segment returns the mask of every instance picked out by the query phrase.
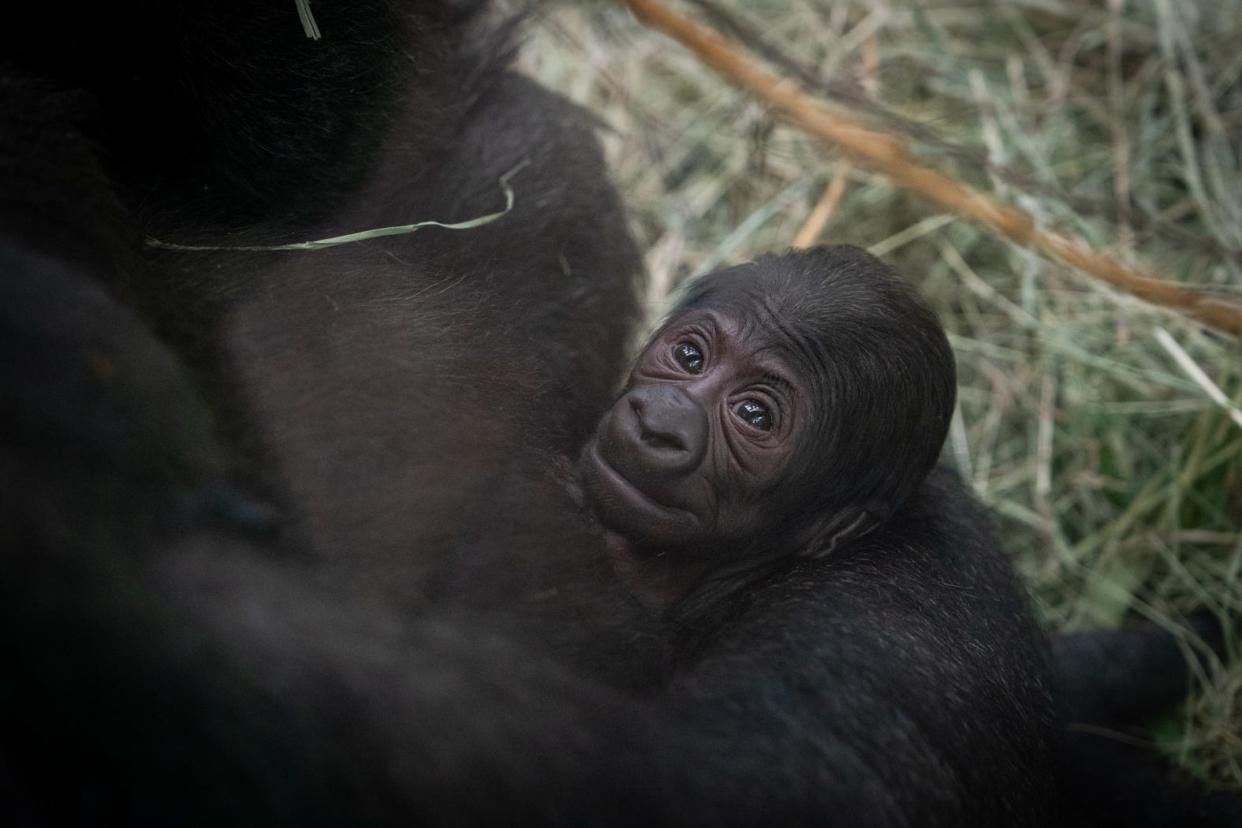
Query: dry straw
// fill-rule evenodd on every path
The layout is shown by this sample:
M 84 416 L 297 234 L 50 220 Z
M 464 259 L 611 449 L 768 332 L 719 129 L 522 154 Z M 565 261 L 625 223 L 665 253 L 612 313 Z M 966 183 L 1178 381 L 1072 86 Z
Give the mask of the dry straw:
M 904 142 L 890 134 L 873 130 L 839 113 L 829 110 L 822 100 L 804 91 L 796 82 L 769 71 L 715 31 L 663 6 L 656 0 L 624 0 L 640 21 L 673 37 L 694 52 L 705 63 L 729 81 L 761 98 L 794 124 L 823 142 L 833 145 L 853 161 L 883 173 L 900 186 L 917 193 L 961 216 L 966 216 L 1022 246 L 1031 248 L 1151 303 L 1174 310 L 1237 337 L 1242 337 L 1242 305 L 1211 296 L 1124 265 L 1078 241 L 1039 225 L 1031 214 L 998 200 L 914 160 Z

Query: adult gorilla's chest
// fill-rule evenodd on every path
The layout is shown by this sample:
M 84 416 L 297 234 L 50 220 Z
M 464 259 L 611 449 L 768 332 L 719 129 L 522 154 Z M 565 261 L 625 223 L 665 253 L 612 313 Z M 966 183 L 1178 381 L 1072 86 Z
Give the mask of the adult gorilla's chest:
M 415 597 L 428 573 L 454 543 L 462 515 L 479 507 L 500 476 L 512 473 L 516 447 L 545 458 L 573 452 L 605 406 L 621 373 L 624 341 L 635 321 L 638 255 L 625 232 L 583 113 L 520 78 L 506 76 L 465 116 L 461 139 L 430 160 L 405 150 L 403 119 L 398 119 L 364 182 L 330 218 L 303 230 L 306 239 L 417 221 L 461 221 L 503 209 L 499 177 L 525 163 L 512 182 L 516 200 L 510 212 L 493 222 L 460 232 L 428 227 L 413 234 L 313 251 L 214 254 L 199 266 L 220 282 L 242 286 L 241 299 L 221 320 L 223 374 L 237 380 L 242 419 L 260 456 L 265 482 L 287 512 L 293 532 L 333 565 L 341 577 L 379 584 L 403 597 Z M 536 504 L 513 503 L 521 511 Z

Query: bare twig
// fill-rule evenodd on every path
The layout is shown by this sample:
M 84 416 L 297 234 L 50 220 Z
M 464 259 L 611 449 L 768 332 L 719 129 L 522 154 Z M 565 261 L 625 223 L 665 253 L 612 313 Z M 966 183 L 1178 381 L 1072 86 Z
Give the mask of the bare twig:
M 834 174 L 819 200 L 792 242 L 793 248 L 805 248 L 814 244 L 822 235 L 844 193 L 847 179 L 852 166 L 848 161 L 841 161 L 837 164 Z
M 689 48 L 705 63 L 727 79 L 762 99 L 793 123 L 820 140 L 837 147 L 851 159 L 880 171 L 900 186 L 909 189 L 954 212 L 967 217 L 1022 246 L 1029 247 L 1153 304 L 1176 310 L 1204 323 L 1242 338 L 1242 305 L 1210 296 L 1122 265 L 1078 240 L 1039 226 L 1031 215 L 916 161 L 902 142 L 891 135 L 868 128 L 843 115 L 830 111 L 822 101 L 803 91 L 796 82 L 782 77 L 764 68 L 712 30 L 663 6 L 658 0 L 624 0 L 641 22 L 668 34 Z

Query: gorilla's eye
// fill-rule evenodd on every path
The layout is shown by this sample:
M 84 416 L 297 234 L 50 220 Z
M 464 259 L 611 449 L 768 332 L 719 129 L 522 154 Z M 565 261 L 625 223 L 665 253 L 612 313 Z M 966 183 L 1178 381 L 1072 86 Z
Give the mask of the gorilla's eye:
M 691 374 L 699 374 L 703 371 L 704 363 L 704 358 L 700 349 L 691 342 L 685 341 L 676 344 L 673 349 L 673 355 L 678 364 L 687 372 Z
M 763 431 L 771 431 L 774 425 L 772 414 L 768 407 L 759 401 L 752 399 L 747 399 L 738 404 L 734 410 L 735 414 L 750 425 Z

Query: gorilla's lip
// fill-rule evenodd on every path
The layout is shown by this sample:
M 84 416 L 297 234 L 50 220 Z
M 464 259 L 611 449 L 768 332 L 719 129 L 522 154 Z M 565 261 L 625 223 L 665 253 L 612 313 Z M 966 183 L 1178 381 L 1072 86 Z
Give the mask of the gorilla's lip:
M 686 509 L 662 503 L 654 499 L 635 484 L 631 482 L 601 454 L 597 440 L 592 440 L 586 452 L 586 457 L 593 472 L 585 482 L 590 498 L 596 503 L 598 511 L 612 511 L 598 507 L 606 506 L 609 498 L 601 496 L 597 489 L 604 488 L 615 498 L 625 501 L 627 515 L 650 515 L 666 526 L 675 526 L 684 530 L 697 527 L 699 520 L 694 513 Z M 643 526 L 626 521 L 627 525 L 620 534 L 643 535 Z M 611 515 L 600 515 L 607 522 Z M 595 481 L 589 480 L 592 476 L 597 477 Z

